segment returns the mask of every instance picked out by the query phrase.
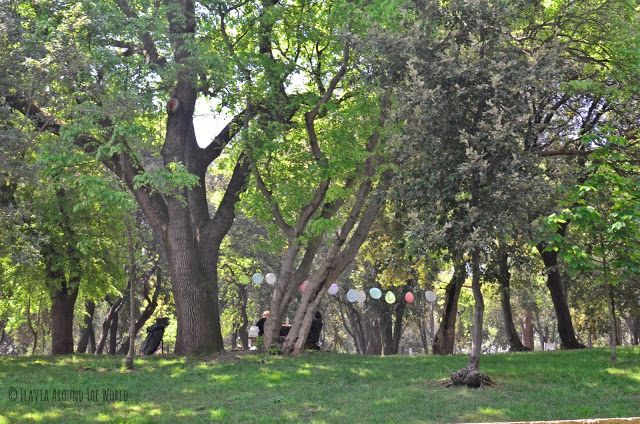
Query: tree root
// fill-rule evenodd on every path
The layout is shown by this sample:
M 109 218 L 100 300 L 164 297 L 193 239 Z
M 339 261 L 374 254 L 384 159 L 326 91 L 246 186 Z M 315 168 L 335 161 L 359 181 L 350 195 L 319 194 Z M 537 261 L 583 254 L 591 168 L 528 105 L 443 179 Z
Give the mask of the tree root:
M 471 388 L 479 388 L 485 386 L 493 386 L 494 384 L 491 378 L 487 375 L 480 373 L 477 371 L 469 371 L 466 367 L 451 374 L 450 380 L 444 383 L 445 387 L 460 386 L 467 386 Z

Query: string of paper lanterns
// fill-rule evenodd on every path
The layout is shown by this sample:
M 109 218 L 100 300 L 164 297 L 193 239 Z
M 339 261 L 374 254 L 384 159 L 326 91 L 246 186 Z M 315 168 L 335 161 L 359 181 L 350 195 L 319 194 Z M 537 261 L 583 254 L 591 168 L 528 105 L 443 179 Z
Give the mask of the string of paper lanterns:
M 277 276 L 273 273 L 268 273 L 264 276 L 260 273 L 256 272 L 250 277 L 244 275 L 239 277 L 239 283 L 245 285 L 251 282 L 258 286 L 265 282 L 269 285 L 274 285 L 277 281 Z M 361 289 L 357 289 L 350 288 L 346 294 L 346 298 L 349 302 L 362 304 L 366 302 L 367 296 L 366 292 Z M 375 300 L 381 299 L 383 294 L 380 288 L 374 287 L 369 290 L 369 297 Z M 391 291 L 387 291 L 383 298 L 388 304 L 392 304 L 396 302 L 396 295 Z M 430 290 L 425 292 L 425 300 L 433 304 L 437 299 L 437 295 Z M 328 288 L 327 292 L 329 295 L 336 296 L 340 289 L 338 284 L 334 283 Z M 411 292 L 407 292 L 404 296 L 405 302 L 410 304 L 415 301 L 415 295 Z M 304 293 L 309 284 L 309 280 L 304 280 L 299 287 L 300 293 Z

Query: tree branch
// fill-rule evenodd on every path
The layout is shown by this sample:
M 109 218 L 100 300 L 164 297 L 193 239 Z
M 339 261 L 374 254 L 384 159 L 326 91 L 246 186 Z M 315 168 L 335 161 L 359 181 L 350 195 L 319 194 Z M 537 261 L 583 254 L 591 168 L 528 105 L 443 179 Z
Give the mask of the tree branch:
M 133 179 L 137 175 L 145 172 L 142 166 L 134 161 L 127 153 L 120 153 L 113 157 L 103 160 L 103 164 L 121 179 L 134 195 L 150 221 L 151 225 L 161 225 L 167 221 L 166 203 L 160 194 L 152 191 L 145 187 L 134 189 Z M 63 123 L 45 112 L 33 102 L 21 96 L 7 96 L 4 101 L 13 109 L 23 114 L 42 132 L 47 131 L 59 136 Z M 74 139 L 74 144 L 80 148 L 86 153 L 93 154 L 101 142 L 87 135 L 82 135 Z M 105 121 L 101 123 L 105 128 L 110 122 Z
M 149 31 L 146 31 L 139 35 L 141 41 L 143 45 L 143 52 L 148 61 L 157 65 L 160 67 L 164 67 L 167 62 L 166 58 L 160 55 Z M 116 4 L 125 16 L 130 19 L 135 19 L 138 17 L 133 9 L 132 9 L 127 0 L 116 0 Z

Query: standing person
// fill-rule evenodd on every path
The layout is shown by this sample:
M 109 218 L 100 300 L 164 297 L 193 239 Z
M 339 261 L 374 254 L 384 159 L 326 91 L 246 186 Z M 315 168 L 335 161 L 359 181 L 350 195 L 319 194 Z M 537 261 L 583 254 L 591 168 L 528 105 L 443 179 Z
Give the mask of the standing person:
M 256 324 L 256 325 L 259 329 L 259 336 L 263 336 L 264 334 L 264 327 L 266 320 L 269 316 L 271 312 L 267 310 L 262 313 L 262 317 Z

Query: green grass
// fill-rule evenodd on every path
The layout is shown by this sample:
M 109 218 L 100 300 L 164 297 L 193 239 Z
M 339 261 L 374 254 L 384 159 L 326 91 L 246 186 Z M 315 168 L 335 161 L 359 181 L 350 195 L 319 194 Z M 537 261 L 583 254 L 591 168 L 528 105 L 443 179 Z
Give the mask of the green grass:
M 268 357 L 250 354 L 238 360 L 228 353 L 223 359 L 187 359 L 168 356 L 137 360 L 137 371 L 126 372 L 121 369 L 122 358 L 98 357 L 83 355 L 68 357 L 0 357 L 0 424 L 19 422 L 65 423 L 79 422 L 98 423 L 104 422 L 161 423 L 231 422 L 399 423 L 568 419 L 596 417 L 619 417 L 640 416 L 640 348 L 620 348 L 618 364 L 611 366 L 607 349 L 482 356 L 481 368 L 496 380 L 496 387 L 475 390 L 464 388 L 444 388 L 438 383 L 452 371 L 465 366 L 466 356 L 363 357 L 317 352 L 294 358 Z M 129 398 L 125 401 L 103 402 L 101 392 L 97 402 L 87 401 L 86 389 L 126 389 Z M 48 389 L 49 401 L 13 402 L 8 398 L 11 387 L 21 390 Z M 53 389 L 78 389 L 84 392 L 83 402 L 52 402 Z

